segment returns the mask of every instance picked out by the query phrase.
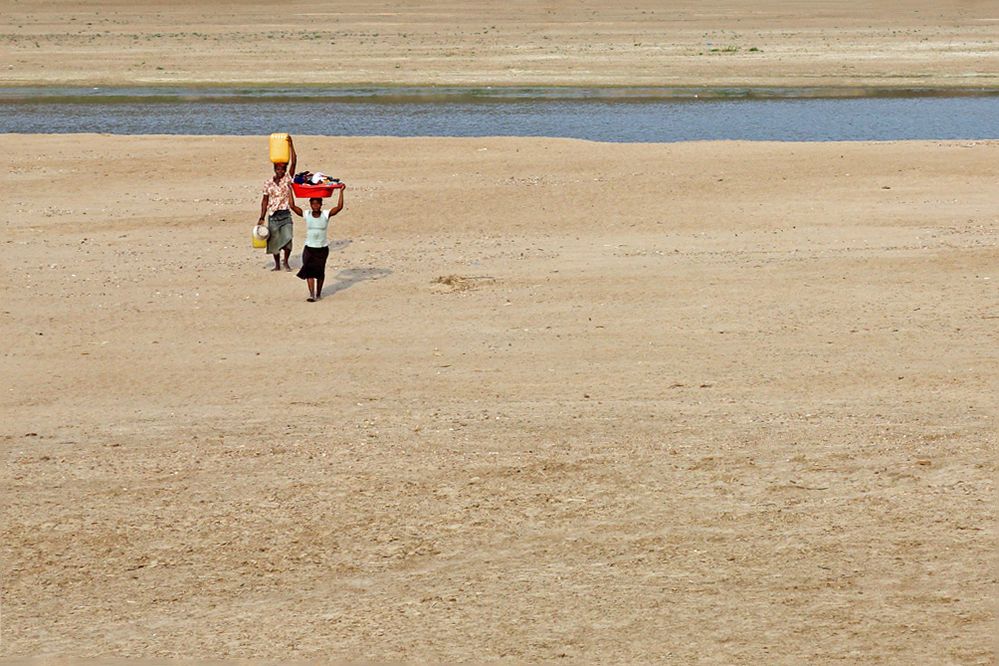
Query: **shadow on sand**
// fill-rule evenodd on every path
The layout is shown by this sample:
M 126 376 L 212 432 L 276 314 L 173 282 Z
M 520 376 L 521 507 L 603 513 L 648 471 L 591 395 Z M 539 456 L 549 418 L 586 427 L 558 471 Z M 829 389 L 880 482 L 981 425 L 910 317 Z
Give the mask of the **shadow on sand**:
M 384 278 L 392 273 L 391 269 L 366 267 L 367 268 L 354 268 L 344 269 L 332 276 L 328 277 L 323 287 L 323 299 L 334 295 L 339 292 L 347 289 L 360 282 L 367 281 L 374 281 Z

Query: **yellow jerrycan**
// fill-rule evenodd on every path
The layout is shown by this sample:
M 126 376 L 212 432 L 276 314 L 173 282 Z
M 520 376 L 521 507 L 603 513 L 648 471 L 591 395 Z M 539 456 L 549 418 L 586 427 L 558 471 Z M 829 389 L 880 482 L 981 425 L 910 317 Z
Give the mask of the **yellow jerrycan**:
M 258 249 L 266 248 L 267 244 L 268 228 L 265 226 L 259 225 L 255 225 L 251 231 L 252 247 Z
M 290 148 L 287 133 L 274 133 L 270 135 L 269 142 L 270 161 L 273 163 L 288 163 L 290 160 Z

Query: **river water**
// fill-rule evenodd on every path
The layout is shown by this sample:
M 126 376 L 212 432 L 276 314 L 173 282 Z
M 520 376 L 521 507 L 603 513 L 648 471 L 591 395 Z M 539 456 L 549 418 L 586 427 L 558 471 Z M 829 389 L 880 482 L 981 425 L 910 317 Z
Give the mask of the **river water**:
M 262 135 L 279 130 L 296 134 L 348 136 L 527 136 L 566 137 L 611 142 L 667 142 L 700 140 L 840 141 L 845 140 L 974 140 L 999 138 L 999 95 L 912 96 L 839 98 L 803 95 L 798 91 L 703 91 L 655 89 L 609 90 L 545 89 L 454 91 L 432 89 L 331 91 L 306 90 L 52 89 L 1 89 L 0 94 L 0 133 L 60 133 Z

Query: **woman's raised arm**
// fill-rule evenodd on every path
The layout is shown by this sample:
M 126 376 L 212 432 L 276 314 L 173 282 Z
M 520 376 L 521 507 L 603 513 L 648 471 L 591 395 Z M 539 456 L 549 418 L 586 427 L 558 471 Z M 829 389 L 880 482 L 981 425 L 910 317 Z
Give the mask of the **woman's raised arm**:
M 344 192 L 345 186 L 338 188 L 338 201 L 336 205 L 331 209 L 328 215 L 331 216 L 335 215 L 341 211 L 343 207 L 344 201 L 343 203 Z

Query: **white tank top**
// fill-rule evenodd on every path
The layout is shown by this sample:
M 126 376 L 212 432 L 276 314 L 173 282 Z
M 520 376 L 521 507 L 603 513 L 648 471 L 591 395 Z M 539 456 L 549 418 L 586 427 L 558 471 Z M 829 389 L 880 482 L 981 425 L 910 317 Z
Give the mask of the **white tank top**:
M 305 245 L 314 248 L 322 248 L 328 246 L 327 232 L 328 226 L 329 211 L 322 211 L 319 217 L 314 217 L 311 209 L 304 212 L 304 218 L 306 222 L 307 230 Z

